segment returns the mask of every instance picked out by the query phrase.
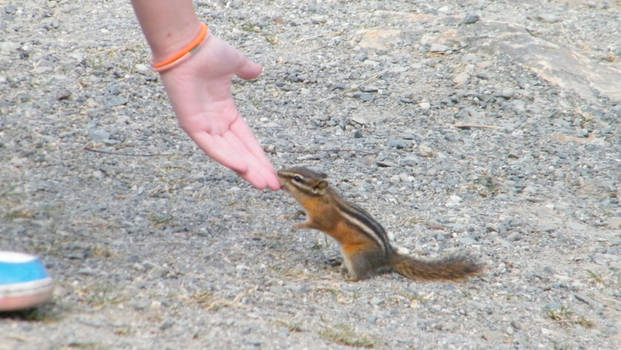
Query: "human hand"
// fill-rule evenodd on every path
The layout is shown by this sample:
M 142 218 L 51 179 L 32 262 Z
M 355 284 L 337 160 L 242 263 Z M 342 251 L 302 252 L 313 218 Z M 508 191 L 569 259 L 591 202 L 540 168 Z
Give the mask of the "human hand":
M 199 51 L 177 66 L 161 73 L 162 80 L 181 127 L 208 156 L 227 167 L 233 170 L 257 188 L 262 189 L 267 187 L 277 191 L 280 187 L 274 168 L 251 130 L 237 110 L 231 94 L 231 81 L 234 75 L 247 80 L 257 78 L 263 70 L 261 66 L 248 60 L 243 54 L 211 34 L 205 41 Z

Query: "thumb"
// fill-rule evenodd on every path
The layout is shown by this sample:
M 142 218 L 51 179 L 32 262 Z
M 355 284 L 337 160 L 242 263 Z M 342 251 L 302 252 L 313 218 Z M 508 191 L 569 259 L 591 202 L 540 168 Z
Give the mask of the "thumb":
M 259 64 L 253 62 L 244 57 L 242 63 L 236 71 L 236 75 L 240 78 L 247 80 L 257 78 L 261 74 L 262 70 L 262 66 Z

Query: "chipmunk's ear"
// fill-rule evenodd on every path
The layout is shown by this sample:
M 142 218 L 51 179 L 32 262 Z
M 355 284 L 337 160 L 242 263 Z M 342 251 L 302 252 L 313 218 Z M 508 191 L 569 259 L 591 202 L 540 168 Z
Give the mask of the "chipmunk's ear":
M 313 192 L 315 193 L 319 193 L 324 191 L 328 186 L 328 182 L 323 180 L 319 180 L 315 186 L 313 186 Z

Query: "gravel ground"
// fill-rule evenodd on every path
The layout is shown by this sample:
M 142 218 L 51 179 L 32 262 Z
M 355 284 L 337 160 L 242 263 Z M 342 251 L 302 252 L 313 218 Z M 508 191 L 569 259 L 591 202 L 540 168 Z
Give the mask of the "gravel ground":
M 0 1 L 0 248 L 40 254 L 57 283 L 53 302 L 31 311 L 1 315 L 0 349 L 290 349 L 333 349 L 355 347 L 386 349 L 616 349 L 621 347 L 621 217 L 619 210 L 621 83 L 621 46 L 618 1 L 430 1 L 196 1 L 200 16 L 214 32 L 266 67 L 257 81 L 233 84 L 238 104 L 277 167 L 303 165 L 326 172 L 344 196 L 367 209 L 388 229 L 395 244 L 418 256 L 431 257 L 466 251 L 487 264 L 486 275 L 459 284 L 413 282 L 393 274 L 354 283 L 344 281 L 332 261 L 339 255 L 337 245 L 315 231 L 290 232 L 299 206 L 285 192 L 259 192 L 204 156 L 177 125 L 157 76 L 148 70 L 149 53 L 128 1 Z

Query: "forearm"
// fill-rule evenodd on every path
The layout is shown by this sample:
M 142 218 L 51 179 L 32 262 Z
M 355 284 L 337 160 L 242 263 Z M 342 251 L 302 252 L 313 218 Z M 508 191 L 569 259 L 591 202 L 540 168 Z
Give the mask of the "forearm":
M 193 5 L 191 0 L 132 0 L 133 7 L 144 34 L 151 49 L 154 61 L 157 62 L 165 59 L 177 52 L 188 44 L 200 31 L 200 23 L 195 13 Z

